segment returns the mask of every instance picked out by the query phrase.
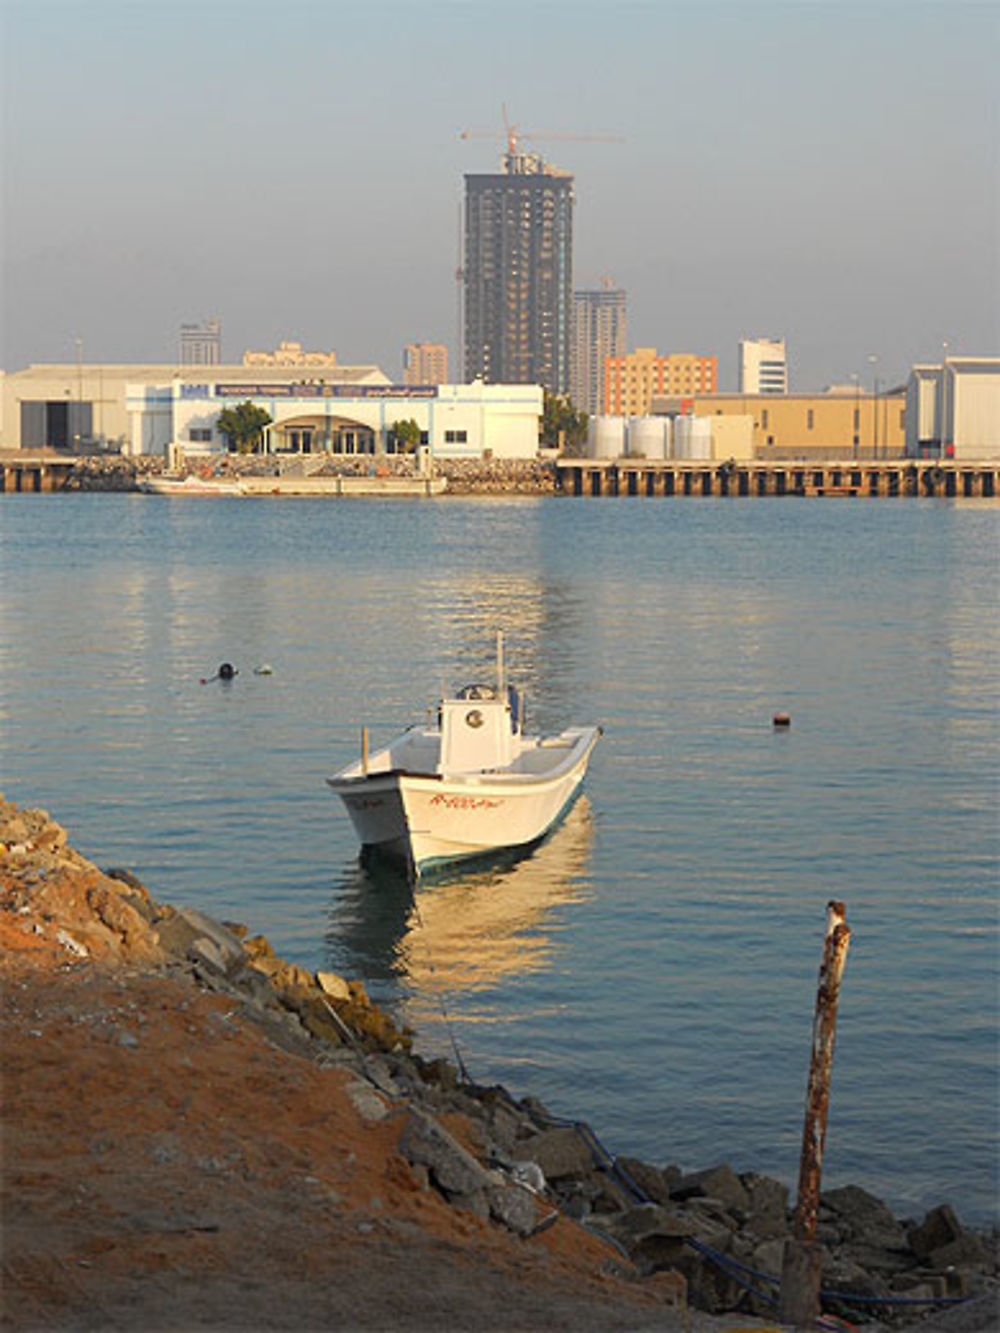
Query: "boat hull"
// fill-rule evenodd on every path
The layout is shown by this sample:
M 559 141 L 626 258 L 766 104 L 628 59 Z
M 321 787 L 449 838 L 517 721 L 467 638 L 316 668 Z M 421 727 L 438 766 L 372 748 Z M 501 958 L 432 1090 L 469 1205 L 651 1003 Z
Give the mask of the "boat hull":
M 568 761 L 548 776 L 523 779 L 511 774 L 450 778 L 394 772 L 328 780 L 329 785 L 342 798 L 362 846 L 405 862 L 418 876 L 435 866 L 527 846 L 540 840 L 556 825 L 577 796 L 599 729 L 583 729 Z
M 140 483 L 140 489 L 147 494 L 168 495 L 226 496 L 246 494 L 240 482 L 226 481 L 216 481 L 190 476 L 184 480 L 160 477 L 150 477 Z

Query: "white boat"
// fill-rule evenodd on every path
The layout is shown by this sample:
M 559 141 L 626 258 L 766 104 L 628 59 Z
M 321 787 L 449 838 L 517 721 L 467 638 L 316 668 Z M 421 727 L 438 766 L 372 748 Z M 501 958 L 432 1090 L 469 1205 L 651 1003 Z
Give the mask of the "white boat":
M 571 728 L 549 738 L 525 735 L 522 697 L 505 682 L 502 635 L 497 638 L 497 685 L 472 684 L 441 700 L 435 722 L 411 727 L 385 747 L 369 754 L 367 729 L 362 730 L 362 756 L 326 781 L 343 801 L 363 847 L 403 861 L 417 878 L 435 865 L 527 847 L 543 838 L 569 809 L 579 791 L 591 752 L 602 730 L 596 726 Z
M 239 481 L 219 480 L 192 475 L 181 477 L 160 476 L 150 476 L 139 483 L 139 488 L 146 493 L 166 495 L 242 495 L 246 493 L 244 487 Z

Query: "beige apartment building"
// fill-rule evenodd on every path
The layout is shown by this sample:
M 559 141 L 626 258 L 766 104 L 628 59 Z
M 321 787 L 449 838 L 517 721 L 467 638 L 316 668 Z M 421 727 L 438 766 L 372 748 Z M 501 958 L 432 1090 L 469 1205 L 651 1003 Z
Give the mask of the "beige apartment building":
M 411 386 L 424 385 L 440 385 L 448 382 L 448 350 L 444 344 L 423 342 L 407 343 L 403 355 L 404 383 Z
M 606 357 L 604 370 L 603 413 L 607 415 L 639 416 L 650 414 L 653 398 L 660 395 L 701 395 L 714 393 L 717 386 L 717 357 L 686 354 L 659 354 L 656 348 L 639 348 L 627 355 Z
M 830 459 L 834 460 L 903 458 L 906 444 L 905 395 L 904 389 L 876 396 L 853 391 L 812 394 L 727 394 L 663 395 L 654 397 L 651 410 L 656 415 L 751 416 L 753 423 L 753 458 L 760 460 Z

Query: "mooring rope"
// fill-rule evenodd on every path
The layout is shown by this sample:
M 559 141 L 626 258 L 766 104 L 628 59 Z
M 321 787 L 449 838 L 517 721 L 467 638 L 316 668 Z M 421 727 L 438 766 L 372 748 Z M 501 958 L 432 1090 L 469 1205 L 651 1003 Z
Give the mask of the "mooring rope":
M 439 983 L 437 971 L 432 952 L 426 942 L 427 932 L 419 906 L 418 894 L 415 890 L 412 895 L 416 920 L 424 938 L 424 946 L 434 984 L 434 989 L 446 1030 L 448 1034 L 461 1080 L 467 1084 L 473 1083 L 461 1053 L 454 1027 L 444 1000 L 443 988 Z

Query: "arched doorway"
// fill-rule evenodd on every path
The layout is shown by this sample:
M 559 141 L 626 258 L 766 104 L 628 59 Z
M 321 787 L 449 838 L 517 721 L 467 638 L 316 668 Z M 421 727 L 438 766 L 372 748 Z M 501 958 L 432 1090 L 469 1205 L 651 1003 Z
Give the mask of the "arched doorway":
M 377 433 L 371 426 L 348 418 L 311 413 L 302 414 L 273 423 L 269 429 L 271 451 L 285 453 L 318 453 L 325 452 L 338 455 L 375 454 L 378 444 Z

